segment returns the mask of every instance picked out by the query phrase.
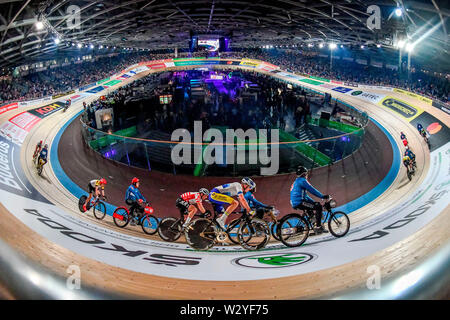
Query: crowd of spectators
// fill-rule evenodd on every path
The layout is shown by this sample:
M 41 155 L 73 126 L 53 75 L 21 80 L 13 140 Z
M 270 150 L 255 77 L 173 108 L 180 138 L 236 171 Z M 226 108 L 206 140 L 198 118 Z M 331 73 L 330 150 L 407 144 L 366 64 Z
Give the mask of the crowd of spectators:
M 399 74 L 396 70 L 384 67 L 380 68 L 369 65 L 359 64 L 354 61 L 349 61 L 342 59 L 335 59 L 331 67 L 329 58 L 325 58 L 307 51 L 295 50 L 282 50 L 246 49 L 244 50 L 235 50 L 229 53 L 221 53 L 221 57 L 232 57 L 260 59 L 274 64 L 292 72 L 311 75 L 335 80 L 356 82 L 362 84 L 398 87 L 440 100 L 446 103 L 449 101 L 450 83 L 448 79 L 414 69 L 409 78 Z M 140 61 L 169 58 L 174 57 L 174 53 L 167 53 L 151 54 L 147 52 L 136 52 L 119 54 L 112 57 L 103 57 L 80 63 L 76 63 L 29 74 L 25 76 L 0 80 L 0 104 L 10 101 L 21 100 L 29 100 L 68 91 L 102 79 Z M 180 52 L 178 56 L 189 56 L 187 52 Z M 192 56 L 204 56 L 204 51 Z

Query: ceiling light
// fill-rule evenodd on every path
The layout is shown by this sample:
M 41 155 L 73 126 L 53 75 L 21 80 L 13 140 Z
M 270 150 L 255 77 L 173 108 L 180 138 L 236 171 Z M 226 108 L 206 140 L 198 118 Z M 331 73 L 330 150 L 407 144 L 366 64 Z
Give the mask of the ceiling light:
M 80 44 L 79 42 L 77 45 L 78 48 L 81 48 L 82 46 L 81 42 Z
M 379 44 L 377 44 L 377 48 L 381 48 L 381 45 Z
M 334 50 L 332 49 L 336 49 L 337 45 L 334 43 L 330 43 L 329 45 L 329 49 Z
M 54 40 L 55 44 L 59 44 L 60 43 L 60 39 L 59 38 L 55 38 Z
M 319 48 L 323 48 L 324 44 L 323 46 L 323 43 L 320 43 L 319 46 Z
M 44 26 L 43 22 L 39 21 L 38 20 L 35 24 L 36 29 L 38 30 L 42 30 Z
M 360 48 L 363 49 L 364 49 L 364 45 L 361 45 Z
M 401 8 L 397 8 L 396 10 L 395 8 L 395 15 L 398 17 L 402 16 L 402 9 Z

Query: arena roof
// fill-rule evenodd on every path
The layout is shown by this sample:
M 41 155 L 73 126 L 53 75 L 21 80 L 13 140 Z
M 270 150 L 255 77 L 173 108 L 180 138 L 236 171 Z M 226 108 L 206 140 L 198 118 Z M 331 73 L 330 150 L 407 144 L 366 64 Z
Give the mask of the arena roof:
M 66 1 L 0 0 L 0 66 L 13 66 L 63 55 L 80 54 L 76 44 L 83 44 L 82 48 L 98 50 L 101 44 L 106 49 L 137 48 L 141 49 L 186 48 L 191 34 L 214 34 L 230 36 L 232 47 L 260 47 L 266 45 L 300 45 L 315 42 L 332 42 L 358 48 L 362 45 L 375 51 L 377 44 L 393 49 L 400 37 L 413 42 L 423 37 L 423 41 L 417 46 L 415 55 L 436 63 L 448 63 L 449 15 L 448 0 L 430 0 L 415 1 L 393 0 L 368 1 L 350 0 L 255 0 L 251 1 L 229 0 L 192 0 L 188 1 L 168 0 L 144 0 Z M 368 12 L 369 5 L 377 5 L 380 9 L 381 24 L 379 29 L 368 27 L 368 20 L 373 13 Z M 393 13 L 397 7 L 404 13 L 399 17 Z M 42 30 L 37 28 L 37 21 L 42 21 Z M 59 43 L 55 44 L 55 38 L 61 39 Z

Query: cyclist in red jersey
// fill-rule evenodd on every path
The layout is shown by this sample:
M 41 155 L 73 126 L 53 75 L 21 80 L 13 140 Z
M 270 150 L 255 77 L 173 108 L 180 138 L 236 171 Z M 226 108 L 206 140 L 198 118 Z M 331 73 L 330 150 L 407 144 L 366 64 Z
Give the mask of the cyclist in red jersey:
M 197 192 L 187 192 L 182 194 L 176 201 L 176 205 L 178 209 L 182 212 L 182 214 L 189 213 L 183 225 L 183 229 L 189 224 L 191 220 L 198 210 L 203 214 L 207 212 L 203 206 L 202 201 L 206 200 L 209 196 L 209 192 L 206 188 L 202 188 Z

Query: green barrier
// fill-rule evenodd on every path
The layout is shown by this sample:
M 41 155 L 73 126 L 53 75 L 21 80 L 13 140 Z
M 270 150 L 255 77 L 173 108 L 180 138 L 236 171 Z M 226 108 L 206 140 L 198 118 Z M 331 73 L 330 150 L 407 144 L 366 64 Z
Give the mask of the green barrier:
M 330 82 L 330 80 L 328 79 L 323 78 L 314 76 L 308 76 L 312 79 L 314 79 L 319 80 L 325 82 Z
M 320 166 L 325 166 L 331 163 L 331 158 L 310 146 L 305 143 L 303 143 L 294 136 L 280 129 L 279 134 L 280 142 L 291 142 L 296 141 L 300 142 L 293 147 L 293 148 L 306 157 Z
M 321 82 L 309 79 L 302 79 L 298 81 L 303 82 L 314 85 L 319 85 L 323 84 Z
M 320 126 L 320 125 L 340 131 L 346 133 L 350 133 L 360 129 L 359 127 L 354 126 L 347 124 L 339 122 L 326 120 L 324 119 L 307 117 L 307 122 L 313 125 L 317 125 Z
M 93 140 L 89 142 L 91 148 L 95 150 L 97 150 L 105 147 L 110 145 L 112 143 L 119 142 L 117 141 L 122 141 L 122 138 L 115 136 L 110 135 L 106 135 L 98 139 L 94 140 Z M 114 132 L 115 135 L 127 137 L 133 137 L 137 135 L 137 130 L 136 126 L 132 127 Z

